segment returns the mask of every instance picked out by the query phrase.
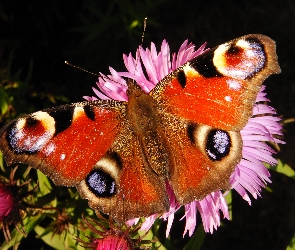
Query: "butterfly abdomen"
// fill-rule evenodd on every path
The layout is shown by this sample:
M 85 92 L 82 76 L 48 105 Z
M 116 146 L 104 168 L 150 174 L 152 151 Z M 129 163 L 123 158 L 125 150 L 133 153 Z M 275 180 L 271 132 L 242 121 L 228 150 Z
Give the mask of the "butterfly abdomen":
M 169 156 L 167 142 L 163 129 L 163 124 L 161 121 L 161 116 L 159 116 L 158 111 L 153 98 L 142 90 L 138 88 L 133 88 L 131 84 L 129 87 L 129 94 L 128 98 L 127 111 L 131 127 L 135 136 L 138 140 L 141 146 L 142 154 L 143 159 L 146 166 L 151 168 L 161 177 L 166 178 L 168 177 L 169 161 Z

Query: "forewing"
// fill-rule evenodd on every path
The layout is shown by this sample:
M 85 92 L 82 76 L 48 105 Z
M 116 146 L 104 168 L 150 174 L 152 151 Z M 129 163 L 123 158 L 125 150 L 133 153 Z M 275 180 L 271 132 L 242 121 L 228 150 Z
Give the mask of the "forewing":
M 121 130 L 122 118 L 124 114 L 125 104 L 121 102 L 109 101 L 93 101 L 66 105 L 34 113 L 12 121 L 0 130 L 0 148 L 3 153 L 6 160 L 7 164 L 18 163 L 27 163 L 33 167 L 39 169 L 45 174 L 49 176 L 56 184 L 61 185 L 74 186 L 86 176 L 95 164 L 106 152 L 110 147 L 114 141 L 116 136 Z
M 150 93 L 158 102 L 159 109 L 172 114 L 200 124 L 204 124 L 226 130 L 232 130 L 237 131 L 243 128 L 251 115 L 254 103 L 263 81 L 266 78 L 271 74 L 280 72 L 276 54 L 274 41 L 267 37 L 262 35 L 247 35 L 224 44 L 210 50 L 190 61 L 163 79 Z

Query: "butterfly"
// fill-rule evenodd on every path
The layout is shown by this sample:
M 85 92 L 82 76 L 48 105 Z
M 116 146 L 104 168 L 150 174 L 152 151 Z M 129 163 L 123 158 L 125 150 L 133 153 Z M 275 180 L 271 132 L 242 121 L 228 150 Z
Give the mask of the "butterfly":
M 263 35 L 252 34 L 235 39 L 209 50 L 189 61 L 166 76 L 147 94 L 132 80 L 127 80 L 127 91 L 128 101 L 104 100 L 88 101 L 60 106 L 33 113 L 11 121 L 0 130 L 0 148 L 8 164 L 17 163 L 26 163 L 40 170 L 52 179 L 56 185 L 76 186 L 82 198 L 88 199 L 90 207 L 103 212 L 120 221 L 168 211 L 169 201 L 166 189 L 167 183 L 171 187 L 180 206 L 203 198 L 215 190 L 226 190 L 230 188 L 229 179 L 242 157 L 242 141 L 240 132 L 251 116 L 256 97 L 264 80 L 271 74 L 280 72 L 276 54 L 274 41 Z

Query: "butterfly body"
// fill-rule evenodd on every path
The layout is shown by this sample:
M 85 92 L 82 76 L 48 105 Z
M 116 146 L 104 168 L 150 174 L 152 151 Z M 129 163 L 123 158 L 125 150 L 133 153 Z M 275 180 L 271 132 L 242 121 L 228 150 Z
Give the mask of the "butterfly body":
M 133 218 L 169 210 L 169 201 L 166 189 L 166 184 L 171 187 L 179 204 L 186 204 L 194 200 L 199 200 L 216 190 L 230 188 L 229 178 L 242 157 L 242 141 L 240 131 L 251 117 L 253 106 L 263 80 L 271 74 L 279 72 L 274 42 L 269 38 L 262 35 L 249 35 L 231 41 L 208 51 L 183 65 L 162 79 L 150 93 L 145 93 L 133 80 L 127 80 L 127 89 L 128 102 L 111 100 L 99 100 L 66 105 L 34 113 L 12 121 L 0 130 L 0 147 L 8 164 L 20 162 L 28 163 L 51 177 L 56 184 L 77 187 L 82 197 L 88 199 L 90 206 L 123 221 Z

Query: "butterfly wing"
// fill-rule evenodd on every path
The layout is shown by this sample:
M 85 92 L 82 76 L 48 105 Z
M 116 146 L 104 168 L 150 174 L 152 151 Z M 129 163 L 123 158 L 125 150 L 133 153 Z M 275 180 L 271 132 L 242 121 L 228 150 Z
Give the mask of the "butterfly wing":
M 61 106 L 31 114 L 12 121 L 0 130 L 0 148 L 8 164 L 22 162 L 40 170 L 54 181 L 56 185 L 77 186 L 82 197 L 88 199 L 91 207 L 109 214 L 116 219 L 124 221 L 136 217 L 149 215 L 156 212 L 165 210 L 169 205 L 164 184 L 150 169 L 144 166 L 143 156 L 138 139 L 134 135 L 126 117 L 126 103 L 114 101 L 93 101 Z
M 171 165 L 169 180 L 171 185 L 180 204 L 184 204 L 196 199 L 200 200 L 205 196 L 215 190 L 229 188 L 229 178 L 235 167 L 242 157 L 242 140 L 239 132 L 246 124 L 252 113 L 253 106 L 263 80 L 271 74 L 280 72 L 275 51 L 275 43 L 268 37 L 261 35 L 247 35 L 224 44 L 208 51 L 179 68 L 166 77 L 151 91 L 150 95 L 155 99 L 164 124 L 164 130 L 170 142 L 169 147 L 173 154 L 174 164 Z
M 102 101 L 97 101 L 93 102 L 86 102 L 61 106 L 54 108 L 36 112 L 12 121 L 0 130 L 0 147 L 8 164 L 21 162 L 30 164 L 32 167 L 40 169 L 43 173 L 49 176 L 56 184 L 61 185 L 73 186 L 83 179 L 97 161 L 100 158 L 105 154 L 113 142 L 116 135 L 121 130 L 120 117 L 123 113 L 124 107 L 123 103 L 119 108 L 114 102 Z
M 252 114 L 252 109 L 258 92 L 259 92 L 262 82 L 271 74 L 280 72 L 276 54 L 274 41 L 267 37 L 262 35 L 248 35 L 223 44 L 206 52 L 180 67 L 165 78 L 152 90 L 151 95 L 155 98 L 162 109 L 169 110 L 169 112 L 180 117 L 203 124 L 228 130 L 233 130 L 238 131 L 242 129 Z
M 93 208 L 97 209 L 111 215 L 116 219 L 123 221 L 130 219 L 144 216 L 148 216 L 152 214 L 168 210 L 169 204 L 164 182 L 146 163 L 140 142 L 127 125 L 117 138 L 111 148 L 103 158 L 97 163 L 93 169 L 82 182 L 78 185 L 78 189 L 83 198 L 89 198 L 89 205 Z M 97 184 L 99 179 L 103 179 L 107 180 L 110 176 L 114 181 L 113 192 L 117 195 L 108 194 L 104 195 Z

